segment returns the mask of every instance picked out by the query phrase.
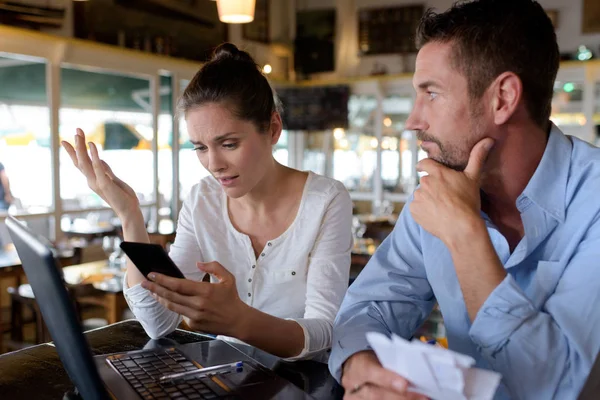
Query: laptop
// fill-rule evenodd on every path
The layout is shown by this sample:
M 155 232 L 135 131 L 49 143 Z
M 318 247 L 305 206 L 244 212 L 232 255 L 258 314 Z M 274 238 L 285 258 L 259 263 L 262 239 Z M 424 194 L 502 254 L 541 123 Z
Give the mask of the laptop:
M 84 399 L 118 399 L 168 399 L 172 398 L 213 399 L 313 399 L 309 395 L 228 343 L 217 339 L 200 342 L 99 356 L 93 356 L 82 330 L 75 307 L 63 282 L 50 242 L 45 238 L 37 235 L 16 219 L 9 216 L 5 219 L 7 227 L 39 306 L 44 320 L 65 369 L 80 396 Z M 161 380 L 165 376 L 219 365 L 236 364 L 240 360 L 242 364 L 213 373 L 199 374 L 192 372 L 177 379 Z

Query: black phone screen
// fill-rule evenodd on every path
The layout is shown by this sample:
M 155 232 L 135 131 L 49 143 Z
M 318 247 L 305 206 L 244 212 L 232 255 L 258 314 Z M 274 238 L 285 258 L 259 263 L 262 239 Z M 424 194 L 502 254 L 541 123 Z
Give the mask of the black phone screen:
M 150 272 L 154 272 L 177 278 L 186 278 L 169 256 L 162 246 L 156 244 L 132 242 L 123 241 L 120 245 L 121 248 L 142 274 L 147 277 Z

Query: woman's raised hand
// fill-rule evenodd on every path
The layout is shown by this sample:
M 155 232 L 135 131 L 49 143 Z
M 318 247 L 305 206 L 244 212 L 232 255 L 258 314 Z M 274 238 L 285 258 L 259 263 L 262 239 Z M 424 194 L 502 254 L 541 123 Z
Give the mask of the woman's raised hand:
M 133 189 L 114 174 L 108 164 L 99 158 L 98 150 L 94 143 L 89 143 L 90 152 L 87 151 L 84 132 L 78 128 L 75 137 L 75 147 L 65 141 L 61 141 L 63 146 L 69 155 L 74 164 L 84 175 L 90 188 L 96 193 L 114 210 L 118 217 L 122 219 L 131 213 L 139 213 L 139 201 Z

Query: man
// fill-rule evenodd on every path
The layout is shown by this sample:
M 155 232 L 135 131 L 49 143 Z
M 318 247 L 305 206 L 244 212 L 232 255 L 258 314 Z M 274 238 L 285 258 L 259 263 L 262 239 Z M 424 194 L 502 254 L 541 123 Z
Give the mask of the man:
M 455 5 L 441 15 L 430 11 L 423 17 L 417 35 L 419 50 L 413 82 L 418 96 L 405 128 L 416 131 L 429 158 L 418 163 L 418 170 L 427 173 L 401 214 L 393 233 L 384 241 L 346 295 L 334 326 L 333 348 L 329 364 L 331 372 L 344 385 L 347 399 L 418 398 L 407 390 L 408 381 L 381 367 L 365 338 L 366 332 L 375 331 L 410 338 L 438 301 L 444 320 L 450 349 L 475 357 L 477 367 L 496 370 L 503 378 L 495 399 L 574 399 L 584 383 L 600 344 L 600 149 L 565 135 L 549 121 L 554 82 L 559 64 L 559 53 L 553 26 L 540 5 L 532 0 L 479 0 Z

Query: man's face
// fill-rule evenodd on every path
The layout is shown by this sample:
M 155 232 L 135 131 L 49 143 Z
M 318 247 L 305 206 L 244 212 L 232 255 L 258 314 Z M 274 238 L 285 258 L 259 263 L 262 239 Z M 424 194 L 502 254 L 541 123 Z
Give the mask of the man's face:
M 461 171 L 465 169 L 468 162 L 471 150 L 475 144 L 486 136 L 486 126 L 484 98 L 474 102 L 470 100 L 466 78 L 451 65 L 452 44 L 432 42 L 427 44 L 419 51 L 416 61 L 416 68 L 413 80 L 413 84 L 417 93 L 414 107 L 406 123 L 406 129 L 417 131 L 417 138 L 422 141 L 421 146 L 430 158 L 450 168 Z

